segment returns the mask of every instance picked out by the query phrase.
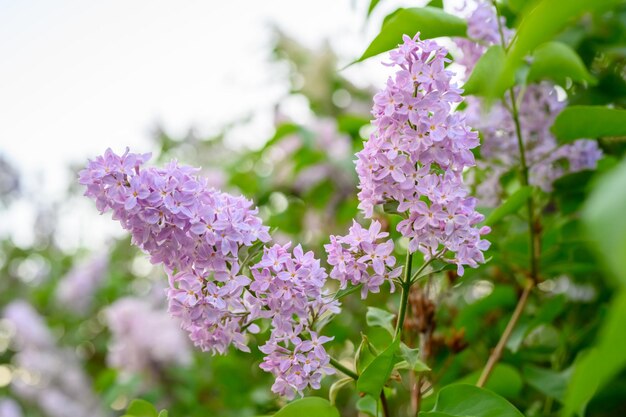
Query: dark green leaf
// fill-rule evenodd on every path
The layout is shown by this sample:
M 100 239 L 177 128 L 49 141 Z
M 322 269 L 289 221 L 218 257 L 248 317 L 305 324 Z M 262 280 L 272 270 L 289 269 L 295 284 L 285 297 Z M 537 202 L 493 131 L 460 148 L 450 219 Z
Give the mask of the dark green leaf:
M 571 106 L 564 109 L 557 117 L 552 127 L 552 131 L 561 143 L 568 142 L 581 138 L 597 138 L 611 136 L 626 136 L 626 110 L 618 109 L 613 109 L 602 106 Z
M 392 322 L 395 317 L 395 315 L 385 310 L 370 306 L 367 310 L 366 317 L 366 321 L 369 326 L 377 326 L 381 327 L 385 329 L 392 335 L 394 334 L 394 328 Z
M 525 205 L 533 190 L 532 186 L 523 186 L 509 197 L 503 204 L 491 212 L 485 221 L 485 225 L 492 226 L 497 223 L 509 214 L 516 213 L 519 209 Z
M 126 411 L 126 415 L 136 417 L 158 417 L 158 412 L 156 408 L 150 403 L 144 400 L 140 399 L 134 399 L 130 404 Z
M 339 411 L 333 406 L 332 406 L 328 400 L 318 397 L 306 397 L 294 401 L 288 404 L 277 412 L 273 417 L 301 417 L 305 416 L 328 417 L 340 417 Z
M 422 39 L 434 38 L 444 36 L 457 36 L 462 37 L 466 36 L 467 25 L 465 20 L 447 13 L 440 8 L 432 7 L 424 7 L 420 8 L 413 8 L 401 9 L 395 12 L 393 16 L 389 17 L 384 24 L 380 32 L 371 43 L 363 54 L 356 62 L 359 62 L 371 57 L 392 49 L 402 42 L 402 36 L 405 34 L 412 37 L 419 31 Z
M 434 409 L 429 412 L 420 412 L 419 417 L 440 417 L 444 416 L 457 417 L 524 417 L 523 414 L 505 399 L 490 391 L 472 385 L 458 384 L 446 386 L 439 391 Z
M 483 96 L 489 95 L 492 87 L 494 74 L 498 74 L 502 69 L 506 55 L 501 45 L 492 45 L 483 55 L 478 61 L 464 86 L 464 94 Z M 508 89 L 514 82 L 512 75 L 506 84 Z
M 367 366 L 357 381 L 357 391 L 372 395 L 374 398 L 378 398 L 393 369 L 394 361 L 394 354 L 398 347 L 400 340 L 396 339 L 379 355 Z
M 597 81 L 588 71 L 579 55 L 569 46 L 561 42 L 551 41 L 538 46 L 533 55 L 533 60 L 527 76 L 527 82 L 534 82 L 546 79 L 550 79 L 565 87 L 568 78 L 575 82 L 586 82 L 594 86 Z

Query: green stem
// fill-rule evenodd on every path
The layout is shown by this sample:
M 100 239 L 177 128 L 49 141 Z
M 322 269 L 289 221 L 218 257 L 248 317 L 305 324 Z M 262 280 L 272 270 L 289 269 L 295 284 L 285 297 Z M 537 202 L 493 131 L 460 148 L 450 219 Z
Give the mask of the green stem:
M 501 357 L 505 347 L 518 321 L 521 316 L 528 301 L 530 293 L 538 281 L 539 275 L 540 242 L 539 229 L 535 224 L 534 203 L 532 195 L 530 195 L 527 202 L 529 235 L 530 239 L 530 277 L 517 304 L 514 312 L 490 357 L 477 382 L 477 386 L 483 387 L 486 383 L 497 363 Z M 529 173 L 523 140 L 515 90 L 512 86 L 509 90 L 509 95 L 511 107 L 511 114 L 514 121 L 517 140 L 520 157 L 522 183 L 525 187 L 529 185 Z M 499 10 L 495 1 L 492 2 L 496 10 L 498 25 L 502 47 L 506 49 L 506 43 L 504 37 Z
M 403 325 L 406 315 L 408 304 L 408 300 L 411 284 L 411 278 L 412 260 L 413 254 L 407 249 L 406 264 L 405 262 L 404 275 L 401 286 L 402 288 L 402 293 L 399 314 L 398 319 L 396 325 L 394 339 L 400 337 Z M 422 268 L 427 264 L 425 263 Z
M 330 364 L 334 367 L 339 371 L 343 373 L 347 376 L 353 378 L 351 379 L 357 380 L 358 378 L 358 374 L 343 365 L 338 361 L 330 356 Z

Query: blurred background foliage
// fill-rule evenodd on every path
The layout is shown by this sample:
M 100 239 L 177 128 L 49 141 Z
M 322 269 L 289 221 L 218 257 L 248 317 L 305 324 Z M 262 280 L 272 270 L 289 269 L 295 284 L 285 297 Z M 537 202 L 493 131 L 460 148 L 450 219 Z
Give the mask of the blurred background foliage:
M 19 338 L 33 329 L 20 327 L 6 318 L 0 321 L 0 413 L 4 417 L 16 403 L 26 417 L 75 416 L 66 410 L 89 410 L 89 415 L 120 416 L 133 398 L 139 397 L 168 410 L 171 416 L 252 416 L 272 413 L 284 403 L 270 393 L 271 377 L 258 368 L 262 354 L 254 348 L 251 355 L 232 351 L 226 356 L 212 357 L 187 346 L 184 335 L 168 335 L 168 341 L 160 341 L 166 326 L 157 325 L 154 331 L 133 335 L 133 324 L 150 316 L 156 320 L 165 308 L 162 295 L 166 277 L 124 238 L 110 241 L 104 253 L 65 252 L 54 243 L 55 207 L 41 206 L 35 241 L 30 247 L 15 246 L 8 238 L 0 243 L 0 309 L 13 311 L 34 329 L 39 319 L 45 340 L 36 352 L 27 352 Z M 154 151 L 159 164 L 174 158 L 201 168 L 214 186 L 253 198 L 278 242 L 297 241 L 321 254 L 330 234 L 343 234 L 357 215 L 356 183 L 353 160 L 369 130 L 369 111 L 374 88 L 360 89 L 341 75 L 330 43 L 318 50 L 309 50 L 277 29 L 274 53 L 276 65 L 288 69 L 292 92 L 275 106 L 275 133 L 258 149 L 233 148 L 225 139 L 230 126 L 214 137 L 199 137 L 193 130 L 183 137 L 174 137 L 162 129 L 154 129 Z M 510 401 L 528 417 L 557 415 L 563 403 L 574 366 L 596 342 L 618 284 L 607 276 L 590 243 L 597 237 L 582 224 L 581 213 L 600 178 L 618 165 L 626 150 L 623 136 L 599 140 L 605 155 L 597 170 L 567 175 L 556 182 L 552 193 L 542 193 L 542 279 L 487 386 Z M 496 344 L 521 292 L 528 256 L 525 214 L 514 214 L 493 225 L 489 264 L 459 278 L 452 270 L 430 276 L 427 284 L 438 296 L 422 305 L 432 309 L 436 317 L 428 363 L 435 389 L 454 382 L 475 382 L 492 347 Z M 626 5 L 620 5 L 609 12 L 586 16 L 559 34 L 558 39 L 574 48 L 598 83 L 584 86 L 568 81 L 563 85 L 571 104 L 608 104 L 622 109 L 626 104 Z M 354 344 L 364 333 L 374 349 L 383 349 L 391 340 L 384 328 L 366 326 L 366 305 L 354 294 L 343 299 L 343 312 L 325 330 L 335 336 L 332 355 L 342 359 L 369 354 Z M 626 415 L 626 372 L 619 372 L 590 401 L 585 415 L 597 417 Z M 376 415 L 376 405 L 358 396 L 353 388 L 340 390 L 335 400 L 343 416 Z M 20 196 L 20 179 L 10 161 L 0 160 L 0 211 Z M 106 315 L 122 300 L 144 300 L 145 306 L 129 311 L 128 329 L 113 329 Z M 314 116 L 308 125 L 296 124 L 280 111 L 293 100 L 305 100 Z M 382 293 L 368 297 L 367 304 L 396 310 L 399 295 Z M 522 2 L 510 0 L 501 3 L 503 13 L 512 25 L 523 9 Z M 409 403 L 405 381 L 393 388 L 394 404 Z M 381 215 L 379 219 L 396 239 L 397 216 Z M 158 346 L 167 342 L 178 347 L 178 358 Z M 626 183 L 616 179 L 614 192 L 624 197 Z M 326 396 L 333 380 L 330 376 L 316 395 Z M 422 410 L 434 406 L 435 395 L 425 396 Z M 83 193 L 75 184 L 68 184 L 68 197 Z M 78 374 L 72 383 L 62 381 L 70 369 Z M 115 360 L 114 350 L 125 352 L 126 361 Z M 88 281 L 84 289 L 74 287 L 71 280 Z M 87 298 L 84 308 L 75 308 L 76 300 Z M 614 336 L 618 343 L 625 343 L 623 333 Z M 16 299 L 24 303 L 16 310 Z

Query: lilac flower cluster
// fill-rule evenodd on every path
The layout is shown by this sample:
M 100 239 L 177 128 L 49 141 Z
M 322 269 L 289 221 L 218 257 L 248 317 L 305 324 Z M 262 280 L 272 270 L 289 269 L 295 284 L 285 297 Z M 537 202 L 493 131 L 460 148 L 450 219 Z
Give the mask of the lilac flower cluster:
M 394 245 L 393 240 L 389 239 L 383 242 L 377 242 L 387 237 L 389 233 L 381 232 L 381 224 L 377 221 L 372 221 L 369 229 L 365 229 L 354 220 L 347 236 L 330 236 L 330 244 L 324 245 L 328 255 L 327 262 L 333 266 L 329 277 L 339 280 L 341 289 L 346 288 L 347 284 L 361 285 L 361 298 L 365 300 L 368 292 L 378 293 L 383 282 L 389 282 L 392 293 L 395 288 L 393 280 L 401 275 L 402 267 L 394 267 L 397 261 L 393 255 Z
M 551 191 L 553 182 L 566 174 L 594 168 L 602 155 L 596 141 L 582 139 L 566 145 L 559 146 L 550 129 L 556 117 L 567 104 L 566 100 L 559 98 L 557 90 L 554 84 L 545 81 L 538 84 L 529 85 L 523 90 L 516 88 L 522 137 L 529 169 L 529 182 L 545 191 Z M 476 190 L 482 205 L 495 206 L 500 203 L 503 191 L 500 181 L 501 176 L 515 167 L 519 166 L 519 152 L 514 121 L 510 111 L 502 103 L 496 103 L 489 108 L 480 98 L 469 97 L 464 111 L 467 121 L 481 132 L 483 139 L 481 150 L 482 161 L 478 165 L 481 174 L 476 177 Z M 480 2 L 468 19 L 468 33 L 473 40 L 461 39 L 456 41 L 464 56 L 458 61 L 466 67 L 466 75 L 469 74 L 482 54 L 489 45 L 500 44 L 501 42 L 494 6 L 487 2 Z M 505 42 L 509 42 L 514 32 L 502 25 Z
M 334 369 L 329 366 L 329 357 L 322 345 L 333 338 L 319 336 L 312 330 L 313 324 L 319 321 L 329 314 L 333 314 L 339 311 L 337 302 L 327 300 L 326 293 L 323 289 L 327 275 L 319 260 L 314 258 L 313 252 L 304 253 L 300 245 L 296 246 L 290 254 L 288 244 L 284 246 L 276 245 L 265 249 L 261 260 L 251 268 L 253 279 L 250 289 L 256 294 L 257 309 L 262 309 L 266 312 L 260 314 L 273 319 L 270 339 L 259 349 L 267 355 L 260 367 L 273 374 L 276 379 L 272 387 L 273 391 L 288 398 L 293 398 L 296 393 L 302 395 L 302 390 L 308 386 L 319 389 L 321 378 L 325 375 L 334 373 Z M 303 340 L 305 333 L 311 340 Z
M 119 220 L 123 227 L 131 232 L 134 243 L 149 254 L 153 263 L 162 263 L 168 272 L 170 286 L 168 294 L 170 312 L 181 319 L 195 344 L 204 350 L 223 353 L 231 343 L 240 350 L 249 351 L 246 345 L 244 327 L 257 317 L 250 315 L 242 295 L 245 286 L 250 280 L 239 275 L 238 255 L 241 248 L 250 247 L 257 241 L 265 242 L 270 239 L 268 229 L 256 215 L 258 209 L 251 209 L 252 203 L 242 197 L 235 197 L 207 187 L 207 180 L 193 175 L 198 170 L 172 162 L 165 169 L 141 168 L 150 156 L 128 153 L 118 156 L 108 149 L 105 154 L 89 162 L 88 168 L 80 172 L 80 183 L 87 186 L 86 195 L 94 198 L 100 211 L 112 210 L 114 219 Z
M 105 310 L 105 318 L 112 335 L 112 340 L 108 349 L 107 361 L 111 366 L 129 372 L 136 372 L 152 370 L 154 366 L 161 366 L 171 364 L 187 365 L 191 359 L 191 354 L 188 341 L 176 321 L 171 318 L 165 309 L 155 308 L 149 301 L 131 297 L 126 297 L 116 301 Z M 158 334 L 158 341 L 154 336 Z
M 409 214 L 398 226 L 398 230 L 409 239 L 410 252 L 421 250 L 426 260 L 452 252 L 454 256 L 442 258 L 457 265 L 459 274 L 463 273 L 465 265 L 475 267 L 484 261 L 483 251 L 489 247 L 489 243 L 480 237 L 490 229 L 475 227 L 484 217 L 475 210 L 476 199 L 469 197 L 463 182 L 463 170 L 476 164 L 471 150 L 479 144 L 478 134 L 469 128 L 461 114 L 452 111 L 454 105 L 462 101 L 461 92 L 451 81 L 452 73 L 445 69 L 447 50 L 431 40 L 421 41 L 418 35 L 413 39 L 405 35 L 399 48 L 391 52 L 391 66 L 399 67 L 394 77 L 389 79 L 386 88 L 375 95 L 373 111 L 375 130 L 357 156 L 356 167 L 360 182 L 359 187 L 360 208 L 367 217 L 372 217 L 375 206 L 395 201 L 399 204 L 397 210 Z
M 91 162 L 80 175 L 80 182 L 87 186 L 86 195 L 94 198 L 100 211 L 111 209 L 114 217 L 133 235 L 133 242 L 149 254 L 153 263 L 162 263 L 168 272 L 169 282 L 168 296 L 170 313 L 179 318 L 196 346 L 214 353 L 224 353 L 230 345 L 247 352 L 246 335 L 261 330 L 254 320 L 272 318 L 271 338 L 262 349 L 267 355 L 261 367 L 277 376 L 273 391 L 291 398 L 308 386 L 318 387 L 321 377 L 333 371 L 328 366 L 329 358 L 321 344 L 328 339 L 316 336 L 311 327 L 330 314 L 338 312 L 338 303 L 329 299 L 323 287 L 328 276 L 312 252 L 304 253 L 299 245 L 291 253 L 288 245 L 265 248 L 260 261 L 251 266 L 262 243 L 270 240 L 267 227 L 263 226 L 250 201 L 208 188 L 205 179 L 195 176 L 195 169 L 172 163 L 164 169 L 141 167 L 149 156 L 127 153 L 120 157 L 109 150 L 104 155 Z M 300 338 L 306 336 L 315 341 L 315 348 L 309 348 Z M 244 268 L 250 268 L 252 279 L 243 274 Z M 281 354 L 291 351 L 289 364 Z

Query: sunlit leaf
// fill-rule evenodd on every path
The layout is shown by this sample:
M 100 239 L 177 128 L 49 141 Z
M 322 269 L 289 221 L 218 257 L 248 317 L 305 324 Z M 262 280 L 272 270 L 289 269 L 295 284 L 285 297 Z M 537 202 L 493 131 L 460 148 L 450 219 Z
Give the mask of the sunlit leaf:
M 126 411 L 126 416 L 139 417 L 158 417 L 158 412 L 156 408 L 150 403 L 144 400 L 140 399 L 134 399 L 130 404 Z
M 561 42 L 551 41 L 538 46 L 533 55 L 533 60 L 527 75 L 527 82 L 534 82 L 546 79 L 550 79 L 563 86 L 567 84 L 567 78 L 575 82 L 585 82 L 594 85 L 597 81 L 588 71 L 579 55 L 569 46 Z
M 463 87 L 465 95 L 472 95 L 485 96 L 491 94 L 491 90 L 493 83 L 494 74 L 498 74 L 502 70 L 506 56 L 504 49 L 499 45 L 491 45 L 477 62 L 467 81 Z M 513 85 L 514 81 L 512 75 L 506 84 L 507 88 Z
M 492 85 L 489 96 L 494 97 L 500 97 L 509 86 L 510 80 L 514 78 L 515 73 L 526 57 L 533 52 L 540 45 L 553 39 L 555 35 L 562 31 L 568 23 L 578 18 L 584 13 L 607 9 L 621 2 L 621 0 L 544 0 L 539 2 L 533 7 L 529 7 L 521 17 L 521 21 L 516 34 L 508 50 L 502 70 L 494 74 Z
M 467 23 L 462 19 L 447 13 L 441 9 L 436 7 L 423 7 L 421 8 L 409 8 L 397 10 L 394 15 L 386 20 L 380 32 L 357 61 L 358 62 L 392 49 L 402 42 L 402 36 L 405 34 L 412 37 L 419 31 L 422 39 L 427 39 L 445 36 L 453 36 L 462 37 L 466 36 Z

